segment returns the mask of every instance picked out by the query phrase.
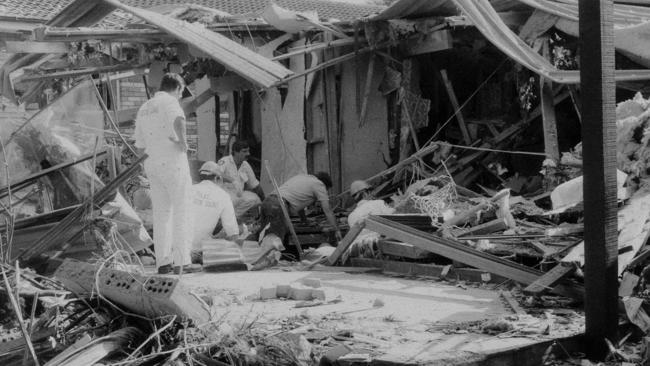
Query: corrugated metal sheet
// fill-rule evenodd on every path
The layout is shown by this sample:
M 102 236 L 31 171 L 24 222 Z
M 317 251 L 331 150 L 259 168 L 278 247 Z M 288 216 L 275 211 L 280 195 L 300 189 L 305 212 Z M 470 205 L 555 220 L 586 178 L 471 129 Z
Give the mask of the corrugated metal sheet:
M 370 18 L 372 20 L 383 20 L 415 17 L 417 18 L 431 16 L 450 16 L 458 14 L 458 9 L 452 0 L 431 0 L 427 1 L 417 0 L 398 0 L 392 4 L 385 10 L 375 16 Z
M 579 72 L 558 70 L 547 60 L 533 50 L 519 37 L 509 29 L 492 6 L 487 0 L 454 0 L 461 10 L 463 14 L 467 16 L 480 32 L 493 44 L 503 52 L 516 61 L 530 70 L 558 83 L 579 83 Z M 616 81 L 650 80 L 650 70 L 616 70 Z
M 254 83 L 266 88 L 280 82 L 285 78 L 294 73 L 280 64 L 272 61 L 217 33 L 210 31 L 198 24 L 190 23 L 151 11 L 125 5 L 116 0 L 103 0 L 107 3 L 118 8 L 135 15 L 167 32 L 177 38 L 196 47 L 241 76 Z

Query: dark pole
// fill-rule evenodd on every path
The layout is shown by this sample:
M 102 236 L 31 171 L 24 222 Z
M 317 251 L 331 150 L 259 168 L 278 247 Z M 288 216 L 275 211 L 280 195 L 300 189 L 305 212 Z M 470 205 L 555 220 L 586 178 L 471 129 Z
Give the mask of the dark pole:
M 618 254 L 617 241 L 617 218 L 615 98 L 613 28 L 613 0 L 579 0 L 580 72 L 581 101 L 583 114 L 582 125 L 584 182 L 585 242 L 585 312 L 586 318 L 587 354 L 590 359 L 603 359 L 607 353 L 606 338 L 616 342 L 618 317 L 617 310 L 617 258 Z

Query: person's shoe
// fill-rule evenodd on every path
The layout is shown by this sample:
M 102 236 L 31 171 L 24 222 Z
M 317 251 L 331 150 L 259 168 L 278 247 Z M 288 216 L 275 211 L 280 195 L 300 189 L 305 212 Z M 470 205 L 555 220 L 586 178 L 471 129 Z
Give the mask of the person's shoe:
M 201 265 L 197 264 L 187 264 L 189 265 L 181 266 L 177 266 L 173 267 L 173 270 L 174 274 L 180 274 L 182 268 L 182 273 L 190 273 L 201 272 L 203 268 L 202 267 Z
M 167 274 L 171 272 L 172 272 L 172 266 L 171 264 L 168 264 L 158 267 L 158 274 Z

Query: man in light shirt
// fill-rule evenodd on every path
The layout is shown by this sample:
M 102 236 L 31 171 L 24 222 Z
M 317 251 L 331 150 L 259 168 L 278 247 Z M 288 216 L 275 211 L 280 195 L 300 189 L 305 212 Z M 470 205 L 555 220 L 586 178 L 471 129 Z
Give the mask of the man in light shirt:
M 256 177 L 250 164 L 246 161 L 250 153 L 249 145 L 244 141 L 236 141 L 232 146 L 232 154 L 221 158 L 218 162 L 219 169 L 219 173 L 224 179 L 223 187 L 230 195 L 235 208 L 236 216 L 240 219 L 244 213 L 254 207 L 258 206 L 264 198 L 264 193 L 260 186 L 259 180 Z
M 303 209 L 319 201 L 329 224 L 334 229 L 338 242 L 343 238 L 338 227 L 337 222 L 329 202 L 328 190 L 332 185 L 330 176 L 324 172 L 319 172 L 314 175 L 301 174 L 293 177 L 288 180 L 278 188 L 279 192 L 273 192 L 266 198 L 262 204 L 262 220 L 261 227 L 264 228 L 267 224 L 271 224 L 265 234 L 276 234 L 280 239 L 284 239 L 288 229 L 285 223 L 283 213 L 280 205 L 284 204 L 290 214 L 299 215 L 304 222 L 307 218 Z
M 220 178 L 220 170 L 218 165 L 212 161 L 208 161 L 203 164 L 199 170 L 200 182 L 192 187 L 193 191 L 192 203 L 194 222 L 194 238 L 192 246 L 192 253 L 194 257 L 199 257 L 202 250 L 202 242 L 213 237 L 213 233 L 220 220 L 227 240 L 236 241 L 239 234 L 239 230 L 232 201 L 228 193 L 216 184 Z
M 156 258 L 156 264 L 159 274 L 189 272 L 201 271 L 201 266 L 192 265 L 190 255 L 192 240 L 192 220 L 189 210 L 191 199 L 191 179 L 187 156 L 186 127 L 185 116 L 179 102 L 185 82 L 178 74 L 168 73 L 163 76 L 159 90 L 154 97 L 143 104 L 138 111 L 135 124 L 135 145 L 139 153 L 145 153 L 150 156 L 144 163 L 145 172 L 150 182 L 153 214 L 154 247 Z

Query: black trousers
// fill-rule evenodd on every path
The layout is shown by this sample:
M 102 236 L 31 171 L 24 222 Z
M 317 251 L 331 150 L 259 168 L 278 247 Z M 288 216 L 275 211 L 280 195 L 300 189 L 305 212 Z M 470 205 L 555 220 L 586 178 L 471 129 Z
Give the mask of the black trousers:
M 270 223 L 270 226 L 266 233 L 272 233 L 276 235 L 284 242 L 285 236 L 288 230 L 286 226 L 284 216 L 282 210 L 282 200 L 276 195 L 268 195 L 262 203 L 261 208 L 261 229 L 263 229 L 266 225 Z

